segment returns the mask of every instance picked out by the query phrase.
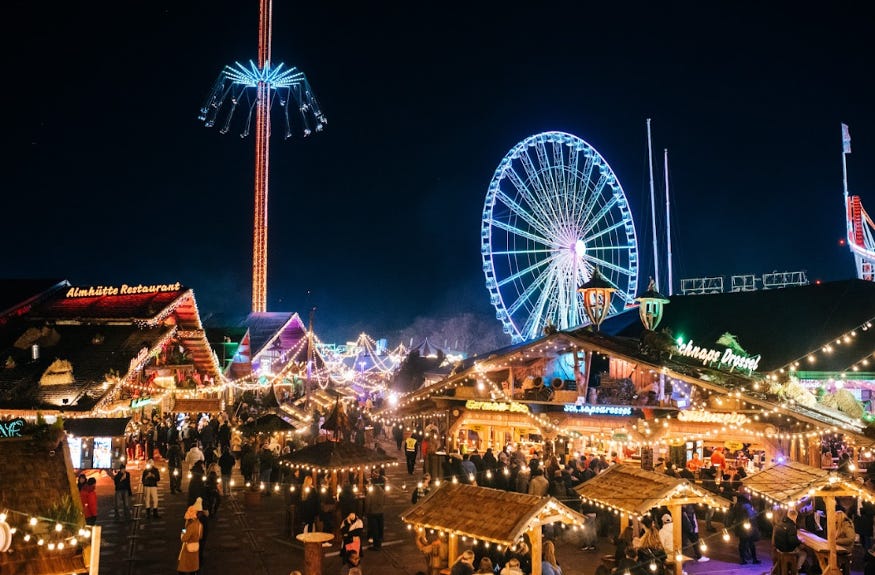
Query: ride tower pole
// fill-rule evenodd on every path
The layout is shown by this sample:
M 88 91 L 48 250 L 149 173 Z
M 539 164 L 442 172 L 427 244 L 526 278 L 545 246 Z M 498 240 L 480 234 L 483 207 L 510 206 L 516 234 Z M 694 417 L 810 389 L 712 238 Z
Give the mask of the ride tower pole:
M 846 156 L 851 153 L 851 146 L 848 126 L 842 123 L 842 167 L 843 187 L 844 205 L 846 221 L 846 237 L 850 247 L 853 240 L 852 227 L 852 219 L 849 202 L 849 197 Z
M 258 82 L 256 91 L 255 132 L 255 171 L 253 247 L 252 312 L 266 312 L 267 272 L 268 213 L 268 186 L 270 119 L 270 83 L 263 78 Z M 261 0 L 259 15 L 259 40 L 257 66 L 261 72 L 270 66 L 272 25 L 272 0 Z
M 668 150 L 664 148 L 664 165 L 665 187 L 665 201 L 667 234 L 667 281 L 668 295 L 671 296 L 673 291 L 672 286 L 673 279 L 672 276 L 672 253 L 670 215 L 669 183 L 668 160 Z
M 654 182 L 653 161 L 651 132 L 651 118 L 646 119 L 649 167 L 649 175 L 650 197 L 652 220 L 653 245 L 654 265 L 654 276 L 657 287 L 659 285 L 658 241 L 657 236 L 655 199 Z

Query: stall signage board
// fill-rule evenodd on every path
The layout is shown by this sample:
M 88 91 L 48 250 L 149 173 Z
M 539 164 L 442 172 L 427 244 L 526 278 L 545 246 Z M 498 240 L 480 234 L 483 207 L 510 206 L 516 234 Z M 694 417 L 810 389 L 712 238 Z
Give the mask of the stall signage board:
M 179 291 L 182 285 L 178 282 L 173 284 L 133 285 L 123 284 L 120 286 L 90 286 L 85 288 L 71 287 L 66 293 L 67 298 L 97 297 L 108 296 L 142 294 Z
M 748 356 L 727 347 L 722 351 L 704 347 L 695 344 L 693 340 L 684 343 L 679 340 L 677 347 L 677 353 L 682 356 L 701 361 L 702 365 L 707 365 L 716 364 L 716 368 L 743 369 L 751 372 L 757 370 L 762 355 Z
M 632 413 L 632 407 L 628 406 L 589 405 L 585 404 L 565 404 L 564 408 L 564 412 L 569 413 L 595 415 L 630 416 Z
M 731 413 L 724 413 L 690 410 L 685 411 L 680 411 L 677 416 L 678 420 L 684 422 L 711 423 L 717 423 L 729 425 L 743 425 L 749 422 L 749 418 L 745 414 Z
M 502 412 L 529 413 L 528 407 L 522 404 L 514 403 L 496 402 L 472 400 L 468 400 L 465 405 L 465 409 L 472 410 L 489 411 Z
M 152 404 L 153 402 L 152 398 L 147 396 L 148 397 L 137 398 L 139 399 L 133 399 L 130 404 L 131 409 L 136 409 L 148 405 Z
M 0 421 L 0 437 L 21 437 L 21 430 L 25 424 L 25 420 L 22 418 L 17 418 L 9 421 Z

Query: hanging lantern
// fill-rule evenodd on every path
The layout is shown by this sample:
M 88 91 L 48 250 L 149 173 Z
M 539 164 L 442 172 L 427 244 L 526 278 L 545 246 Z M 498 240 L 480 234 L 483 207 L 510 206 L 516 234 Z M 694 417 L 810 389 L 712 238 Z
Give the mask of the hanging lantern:
M 582 294 L 584 310 L 591 322 L 597 330 L 610 311 L 612 293 L 617 289 L 606 280 L 599 270 L 598 266 L 595 266 L 590 280 L 579 287 L 578 291 Z
M 639 316 L 645 328 L 651 331 L 655 331 L 662 318 L 664 305 L 669 303 L 669 299 L 657 291 L 654 280 L 651 277 L 647 290 L 634 300 L 639 303 Z

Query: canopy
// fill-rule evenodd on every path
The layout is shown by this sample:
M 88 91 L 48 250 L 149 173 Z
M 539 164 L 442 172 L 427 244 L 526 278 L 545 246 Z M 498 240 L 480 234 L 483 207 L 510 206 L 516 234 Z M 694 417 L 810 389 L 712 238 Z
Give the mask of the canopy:
M 384 451 L 376 451 L 350 442 L 324 441 L 298 450 L 283 458 L 285 464 L 294 467 L 322 472 L 351 471 L 376 467 L 384 467 L 388 465 L 397 465 L 396 459 L 387 455 Z
M 686 479 L 673 477 L 660 473 L 644 470 L 632 465 L 615 465 L 574 488 L 583 500 L 606 506 L 632 516 L 641 517 L 654 507 L 690 504 L 703 504 L 714 507 L 728 509 L 730 505 L 729 501 L 698 486 Z
M 568 524 L 581 525 L 586 521 L 585 517 L 566 506 L 553 497 L 542 497 L 464 484 L 446 482 L 417 504 L 402 514 L 401 519 L 419 530 L 432 529 L 448 533 L 449 557 L 455 557 L 458 553 L 458 540 L 460 536 L 496 543 L 500 546 L 513 546 L 527 533 L 532 544 L 531 553 L 535 558 L 541 555 L 541 526 L 559 521 Z M 541 575 L 541 562 L 533 562 L 531 575 Z

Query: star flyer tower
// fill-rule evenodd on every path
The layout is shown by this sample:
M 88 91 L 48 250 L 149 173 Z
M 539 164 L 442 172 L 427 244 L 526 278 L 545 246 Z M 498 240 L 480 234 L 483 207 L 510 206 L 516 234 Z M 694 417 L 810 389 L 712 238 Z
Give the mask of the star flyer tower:
M 298 106 L 295 114 L 300 116 L 302 133 L 305 138 L 315 131 L 322 131 L 327 122 L 320 109 L 305 74 L 294 67 L 285 67 L 284 63 L 275 64 L 271 61 L 272 0 L 260 0 L 258 57 L 256 63 L 250 60 L 248 66 L 238 62 L 224 67 L 200 111 L 199 119 L 209 128 L 220 122 L 220 133 L 228 133 L 237 108 L 242 107 L 244 112 L 238 116 L 242 125 L 241 138 L 250 135 L 253 119 L 255 126 L 255 182 L 252 293 L 252 312 L 266 312 L 267 272 L 269 142 L 271 133 L 270 116 L 274 103 L 279 104 L 284 122 L 284 138 L 289 139 L 293 133 L 290 118 L 290 106 Z

